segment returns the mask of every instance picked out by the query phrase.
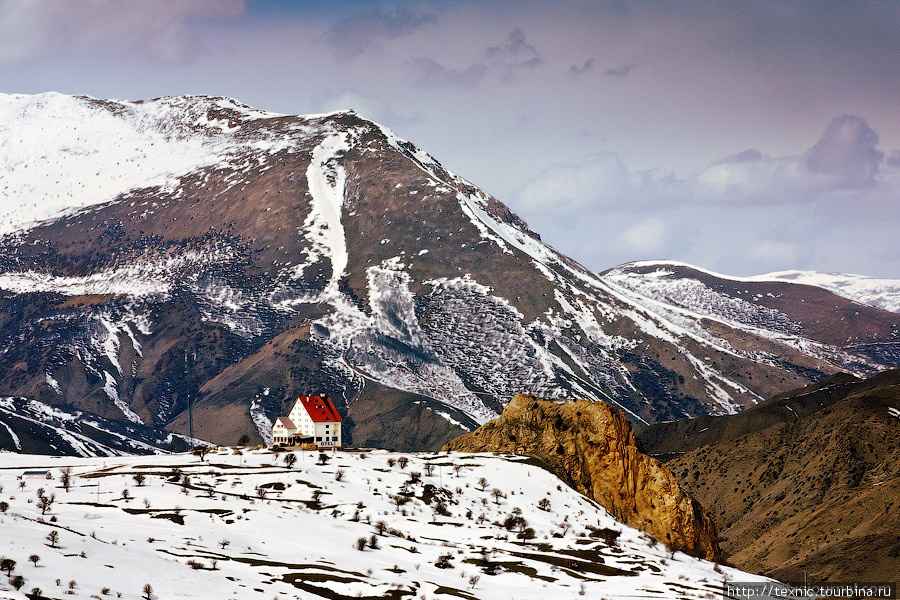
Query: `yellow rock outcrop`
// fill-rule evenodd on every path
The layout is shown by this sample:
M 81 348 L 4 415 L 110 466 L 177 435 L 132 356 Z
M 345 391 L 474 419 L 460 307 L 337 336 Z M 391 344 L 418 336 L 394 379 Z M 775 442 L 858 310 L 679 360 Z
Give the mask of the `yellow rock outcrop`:
M 645 532 L 672 548 L 709 560 L 721 561 L 716 525 L 697 502 L 682 490 L 671 473 L 657 460 L 643 453 L 632 428 L 622 412 L 605 403 L 580 400 L 559 403 L 546 401 L 521 393 L 512 399 L 499 417 L 475 431 L 457 438 L 444 446 L 444 450 L 475 452 L 505 452 L 530 456 L 541 461 L 561 479 L 583 494 L 594 499 L 621 522 Z

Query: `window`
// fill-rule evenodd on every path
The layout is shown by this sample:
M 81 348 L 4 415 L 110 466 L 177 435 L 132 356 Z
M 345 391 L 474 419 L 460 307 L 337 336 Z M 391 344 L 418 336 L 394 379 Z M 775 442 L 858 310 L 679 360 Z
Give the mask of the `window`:
M 317 437 L 315 438 L 316 442 L 320 442 L 322 441 L 322 437 Z

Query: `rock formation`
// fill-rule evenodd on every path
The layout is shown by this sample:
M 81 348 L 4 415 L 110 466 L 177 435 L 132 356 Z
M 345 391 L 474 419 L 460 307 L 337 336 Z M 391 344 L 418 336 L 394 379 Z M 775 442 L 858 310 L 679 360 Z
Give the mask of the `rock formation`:
M 643 453 L 632 428 L 622 412 L 605 403 L 580 400 L 558 403 L 541 400 L 530 395 L 520 394 L 513 398 L 499 417 L 471 433 L 461 436 L 444 446 L 444 450 L 476 452 L 493 451 L 528 455 L 542 462 L 566 483 L 599 503 L 621 522 L 646 532 L 669 547 L 709 560 L 721 561 L 716 525 L 697 502 L 683 491 L 671 473 L 657 460 Z

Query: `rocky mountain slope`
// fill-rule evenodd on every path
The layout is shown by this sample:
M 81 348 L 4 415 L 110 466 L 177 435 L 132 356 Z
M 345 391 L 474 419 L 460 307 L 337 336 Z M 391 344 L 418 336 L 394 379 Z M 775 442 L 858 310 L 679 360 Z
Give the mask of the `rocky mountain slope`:
M 522 394 L 513 398 L 498 418 L 446 445 L 445 450 L 472 452 L 497 452 L 531 456 L 577 490 L 595 500 L 620 521 L 648 533 L 668 546 L 708 560 L 721 561 L 716 525 L 695 500 L 683 492 L 670 472 L 657 461 L 642 452 L 632 428 L 623 414 L 603 402 L 576 401 L 555 403 Z
M 347 444 L 432 449 L 494 417 L 515 393 L 609 401 L 638 423 L 736 411 L 774 393 L 845 370 L 864 375 L 900 363 L 900 314 L 856 304 L 820 288 L 786 283 L 728 284 L 682 268 L 634 264 L 597 276 L 548 246 L 503 204 L 449 171 L 420 148 L 350 111 L 302 117 L 268 114 L 227 98 L 179 97 L 127 102 L 47 94 L 36 96 L 0 95 L 0 232 L 0 396 L 78 415 L 74 422 L 100 418 L 147 430 L 158 440 L 189 433 L 187 406 L 192 403 L 195 436 L 217 442 L 268 439 L 270 423 L 296 395 L 328 392 L 345 416 Z M 80 454 L 82 449 L 55 447 L 33 450 Z
M 720 527 L 722 546 L 730 562 L 746 570 L 765 573 L 783 581 L 824 580 L 836 581 L 893 579 L 900 570 L 900 512 L 897 505 L 900 494 L 900 371 L 892 370 L 863 381 L 847 374 L 838 374 L 816 384 L 775 397 L 737 415 L 700 418 L 650 426 L 640 436 L 648 451 L 668 460 L 666 464 L 684 488 L 707 507 Z
M 0 475 L 3 541 L 0 556 L 16 561 L 10 574 L 24 579 L 16 590 L 13 578 L 0 577 L 0 596 L 20 600 L 37 587 L 42 598 L 145 598 L 143 587 L 150 584 L 153 599 L 326 598 L 330 600 L 428 598 L 525 599 L 629 598 L 636 592 L 650 597 L 699 599 L 721 594 L 724 581 L 758 581 L 762 578 L 668 550 L 647 535 L 617 522 L 607 512 L 545 471 L 513 456 L 330 452 L 324 465 L 316 453 L 297 452 L 293 468 L 284 461 L 285 454 L 220 448 L 202 461 L 191 455 L 102 459 L 69 459 L 3 454 Z M 50 469 L 54 480 L 27 480 L 21 490 L 16 477 L 26 469 Z M 61 482 L 62 468 L 71 469 L 69 490 Z M 45 498 L 54 498 L 45 511 L 37 494 L 40 487 Z

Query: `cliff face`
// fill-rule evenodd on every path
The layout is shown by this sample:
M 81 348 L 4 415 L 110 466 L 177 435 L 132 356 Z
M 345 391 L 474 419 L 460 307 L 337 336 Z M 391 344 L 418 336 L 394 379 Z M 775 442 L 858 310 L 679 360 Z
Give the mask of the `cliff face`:
M 499 417 L 471 433 L 461 436 L 444 446 L 444 450 L 478 452 L 489 451 L 507 452 L 531 456 L 545 463 L 556 475 L 582 493 L 596 500 L 621 522 L 644 531 L 673 548 L 710 560 L 721 561 L 716 525 L 697 502 L 683 491 L 673 476 L 660 462 L 640 451 L 635 433 L 622 412 L 604 403 L 579 400 L 558 404 L 522 394 L 513 398 Z

